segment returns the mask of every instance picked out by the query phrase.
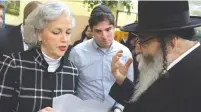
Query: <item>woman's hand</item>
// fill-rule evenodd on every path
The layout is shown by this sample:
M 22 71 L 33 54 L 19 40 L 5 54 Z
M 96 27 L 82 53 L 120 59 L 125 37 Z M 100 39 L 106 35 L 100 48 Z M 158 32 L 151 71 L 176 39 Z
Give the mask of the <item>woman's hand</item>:
M 38 112 L 56 112 L 52 109 L 54 108 L 49 107 L 45 107 L 47 108 L 44 108 Z

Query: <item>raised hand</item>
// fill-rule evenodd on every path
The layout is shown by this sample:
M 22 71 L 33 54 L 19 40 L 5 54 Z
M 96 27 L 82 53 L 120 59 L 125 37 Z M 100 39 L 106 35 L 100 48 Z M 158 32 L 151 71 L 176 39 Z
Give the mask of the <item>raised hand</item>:
M 120 85 L 122 84 L 126 77 L 126 75 L 128 71 L 129 67 L 133 60 L 131 59 L 133 58 L 129 58 L 127 62 L 124 64 L 120 61 L 121 56 L 123 55 L 123 51 L 121 50 L 117 52 L 112 58 L 111 70 L 113 75 L 116 80 L 116 82 Z

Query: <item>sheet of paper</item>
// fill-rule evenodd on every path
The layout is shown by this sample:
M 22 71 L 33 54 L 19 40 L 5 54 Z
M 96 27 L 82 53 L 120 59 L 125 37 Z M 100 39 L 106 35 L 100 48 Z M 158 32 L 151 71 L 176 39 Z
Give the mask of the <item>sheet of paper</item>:
M 64 94 L 66 95 L 62 95 L 58 97 L 53 98 L 53 109 L 57 112 L 109 112 L 110 108 L 110 106 L 104 103 L 100 102 L 96 100 L 86 100 L 84 101 L 79 98 L 78 97 L 71 94 Z

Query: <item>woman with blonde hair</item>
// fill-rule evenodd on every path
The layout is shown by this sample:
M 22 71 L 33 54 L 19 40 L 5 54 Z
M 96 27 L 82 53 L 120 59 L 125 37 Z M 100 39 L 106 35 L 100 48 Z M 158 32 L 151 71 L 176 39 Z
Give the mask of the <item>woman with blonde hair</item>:
M 12 111 L 19 112 L 34 112 L 38 111 L 43 112 L 49 112 L 53 111 L 51 107 L 53 98 L 65 94 L 75 94 L 78 76 L 78 70 L 76 66 L 67 59 L 66 60 L 65 54 L 69 44 L 72 31 L 75 24 L 74 19 L 70 10 L 67 6 L 61 3 L 55 2 L 49 2 L 41 5 L 30 14 L 25 21 L 24 32 L 25 42 L 29 45 L 30 50 L 23 52 L 15 53 L 17 54 L 4 55 L 0 57 L 0 112 L 8 112 Z

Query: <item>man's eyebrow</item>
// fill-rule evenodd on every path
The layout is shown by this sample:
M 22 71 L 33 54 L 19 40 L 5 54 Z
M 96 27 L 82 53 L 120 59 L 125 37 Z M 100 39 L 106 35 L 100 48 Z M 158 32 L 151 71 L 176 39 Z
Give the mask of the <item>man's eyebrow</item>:
M 104 30 L 108 30 L 112 28 L 113 27 L 107 27 L 109 28 L 105 28 Z M 103 30 L 97 29 L 93 29 L 96 31 L 101 31 Z
M 112 28 L 113 27 L 109 27 L 104 30 L 108 30 Z
M 97 32 L 98 31 L 99 32 L 103 30 L 98 29 L 93 29 Z

